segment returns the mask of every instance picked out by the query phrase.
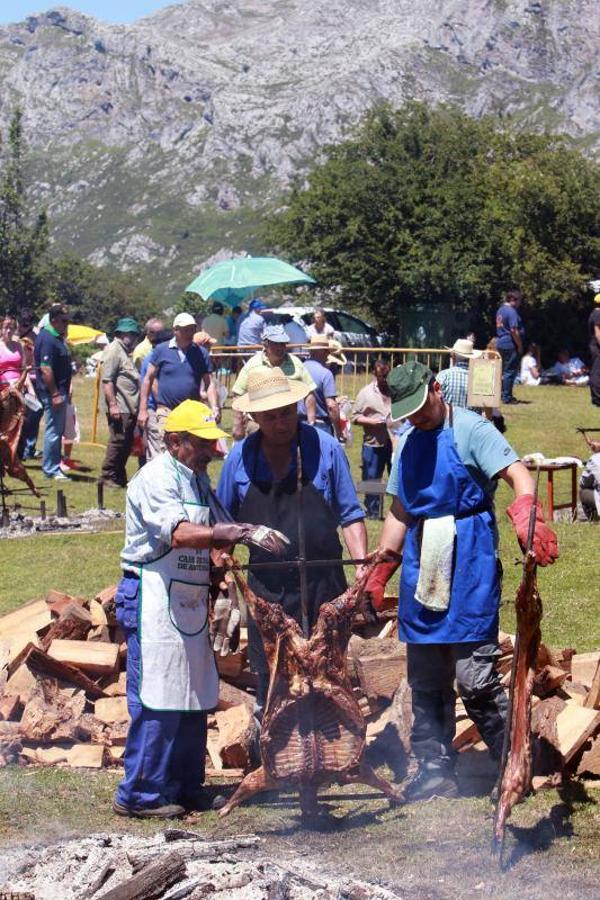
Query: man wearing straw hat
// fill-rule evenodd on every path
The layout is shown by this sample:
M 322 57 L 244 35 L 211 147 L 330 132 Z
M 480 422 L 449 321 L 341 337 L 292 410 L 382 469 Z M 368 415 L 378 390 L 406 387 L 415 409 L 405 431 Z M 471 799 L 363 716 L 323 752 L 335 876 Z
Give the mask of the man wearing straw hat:
M 340 424 L 340 412 L 337 397 L 337 390 L 333 373 L 327 366 L 335 363 L 341 366 L 346 363 L 346 358 L 342 352 L 342 345 L 337 341 L 322 335 L 312 335 L 308 347 L 310 356 L 304 363 L 305 367 L 316 386 L 314 393 L 316 408 L 316 414 L 314 425 L 339 439 L 341 435 Z M 307 421 L 307 413 L 305 403 L 301 401 L 299 407 L 301 421 Z
M 235 520 L 269 526 L 283 532 L 290 540 L 284 559 L 295 560 L 300 556 L 299 517 L 303 517 L 307 560 L 342 560 L 342 547 L 338 535 L 338 527 L 342 528 L 344 540 L 351 558 L 364 558 L 367 550 L 367 537 L 363 511 L 358 500 L 344 450 L 332 436 L 298 420 L 297 403 L 311 391 L 305 382 L 287 378 L 280 368 L 256 367 L 248 373 L 247 393 L 233 400 L 234 410 L 251 414 L 259 429 L 234 446 L 225 461 L 217 489 L 218 498 Z M 281 603 L 288 614 L 301 622 L 300 574 L 297 567 L 265 568 L 250 570 L 249 582 L 253 590 L 268 601 Z M 347 588 L 343 566 L 333 562 L 329 565 L 307 567 L 307 591 L 309 626 L 314 625 L 320 606 L 341 594 Z M 251 621 L 249 627 L 249 650 L 251 666 L 258 672 L 257 710 L 264 706 L 268 684 L 268 670 L 260 635 Z M 270 561 L 265 554 L 253 548 L 250 552 L 250 563 Z M 299 473 L 302 487 L 299 491 Z
M 443 397 L 446 402 L 456 407 L 469 408 L 467 402 L 469 365 L 470 359 L 481 355 L 479 351 L 475 351 L 472 340 L 460 338 L 456 340 L 451 348 L 444 348 L 451 351 L 452 366 L 439 372 L 436 379 L 442 388 Z
M 216 441 L 227 435 L 218 427 L 207 405 L 188 399 L 172 409 L 165 422 L 166 450 L 140 469 L 128 484 L 125 545 L 121 554 L 123 574 L 116 593 L 116 615 L 127 641 L 127 702 L 131 719 L 124 756 L 124 777 L 118 787 L 112 808 L 118 815 L 141 818 L 170 818 L 183 815 L 186 809 L 204 809 L 210 804 L 203 790 L 207 710 L 215 708 L 218 698 L 218 676 L 213 652 L 226 646 L 240 620 L 235 596 L 216 598 L 209 624 L 209 595 L 214 596 L 211 583 L 215 573 L 209 551 L 253 542 L 260 545 L 267 558 L 281 553 L 286 543 L 285 536 L 253 524 L 222 521 L 217 500 L 211 490 L 206 466 L 214 456 Z

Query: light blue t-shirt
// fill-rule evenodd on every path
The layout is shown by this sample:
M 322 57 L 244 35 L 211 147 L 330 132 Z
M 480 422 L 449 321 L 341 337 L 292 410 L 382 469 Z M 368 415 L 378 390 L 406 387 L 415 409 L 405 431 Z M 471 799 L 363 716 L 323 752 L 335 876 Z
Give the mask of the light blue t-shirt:
M 498 473 L 520 459 L 503 436 L 492 423 L 478 414 L 463 408 L 453 407 L 453 429 L 456 446 L 459 457 L 471 475 L 492 500 L 496 484 L 494 480 Z M 394 496 L 398 495 L 399 480 L 398 475 L 400 455 L 407 439 L 415 431 L 412 427 L 400 436 L 394 455 L 391 471 L 387 487 L 387 493 Z M 448 427 L 447 419 L 444 427 Z

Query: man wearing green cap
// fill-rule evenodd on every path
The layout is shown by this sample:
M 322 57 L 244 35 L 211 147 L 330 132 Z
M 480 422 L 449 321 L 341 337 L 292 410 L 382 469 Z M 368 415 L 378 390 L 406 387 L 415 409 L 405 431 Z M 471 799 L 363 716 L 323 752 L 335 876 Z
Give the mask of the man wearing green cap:
M 114 332 L 114 338 L 104 352 L 102 360 L 102 389 L 106 409 L 109 432 L 109 440 L 102 469 L 101 480 L 107 486 L 123 488 L 127 486 L 126 464 L 132 447 L 140 400 L 140 375 L 132 360 L 132 352 L 139 339 L 140 329 L 137 322 L 132 317 L 125 317 L 118 320 Z
M 412 692 L 413 721 L 411 741 L 420 768 L 405 790 L 411 800 L 457 795 L 454 773 L 455 696 L 454 680 L 470 718 L 474 721 L 493 758 L 500 759 L 506 714 L 506 698 L 496 670 L 500 583 L 493 498 L 494 481 L 502 477 L 516 495 L 507 511 L 522 547 L 526 545 L 534 491 L 532 478 L 508 443 L 492 424 L 473 411 L 448 405 L 431 371 L 416 361 L 395 368 L 387 379 L 392 397 L 392 419 L 408 419 L 412 427 L 400 436 L 387 489 L 393 498 L 379 543 L 391 559 L 375 568 L 367 586 L 375 609 L 382 603 L 385 585 L 399 564 L 403 552 L 398 614 L 400 640 L 407 642 L 407 673 Z M 545 524 L 540 503 L 536 504 L 533 549 L 540 565 L 551 564 L 558 555 L 555 533 Z

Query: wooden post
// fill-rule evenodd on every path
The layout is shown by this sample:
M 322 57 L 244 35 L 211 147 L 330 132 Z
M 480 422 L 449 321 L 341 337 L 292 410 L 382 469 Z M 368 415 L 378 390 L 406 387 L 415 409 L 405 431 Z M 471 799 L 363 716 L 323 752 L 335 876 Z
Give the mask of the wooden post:
M 577 516 L 577 467 L 574 463 L 571 468 L 571 501 L 572 521 L 575 521 Z
M 97 435 L 97 424 L 99 408 L 100 387 L 101 379 L 101 364 L 98 364 L 96 371 L 96 375 L 94 389 L 92 413 L 92 427 L 91 442 L 95 444 Z
M 547 494 L 548 512 L 547 510 L 548 521 L 552 522 L 554 519 L 554 483 L 553 485 L 554 472 L 550 468 L 547 472 Z
M 40 516 L 42 520 L 45 520 L 47 515 L 46 508 L 46 502 L 45 500 L 41 500 L 40 505 Z
M 98 509 L 103 510 L 104 508 L 104 486 L 102 481 L 97 481 L 97 505 Z

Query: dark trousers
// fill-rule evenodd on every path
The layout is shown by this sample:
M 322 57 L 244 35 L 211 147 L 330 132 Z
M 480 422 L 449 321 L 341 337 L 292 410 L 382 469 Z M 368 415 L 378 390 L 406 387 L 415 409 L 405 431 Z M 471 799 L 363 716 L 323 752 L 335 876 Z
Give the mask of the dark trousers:
M 25 417 L 20 439 L 19 444 L 18 455 L 23 459 L 33 459 L 36 451 L 36 446 L 42 417 L 44 411 L 42 406 L 39 410 L 26 409 Z
M 503 403 L 509 402 L 513 398 L 512 390 L 519 371 L 519 355 L 515 347 L 509 349 L 501 348 L 498 349 L 502 359 L 502 382 L 501 399 Z
M 137 420 L 136 416 L 122 414 L 120 420 L 114 419 L 108 414 L 107 419 L 110 435 L 103 464 L 101 478 L 126 487 L 127 483 L 126 465 L 131 449 Z
M 143 706 L 139 697 L 140 653 L 137 624 L 139 580 L 124 576 L 119 584 L 116 596 L 116 615 L 127 641 L 127 696 L 128 710 L 131 717 L 124 756 L 124 776 L 117 789 L 116 797 L 119 803 L 129 807 L 152 807 L 181 802 L 192 798 L 204 783 L 207 730 L 207 716 L 205 712 L 154 711 Z
M 392 451 L 391 443 L 381 447 L 376 447 L 364 444 L 362 448 L 362 477 L 363 481 L 380 479 L 386 469 L 389 473 L 391 465 Z M 381 498 L 377 495 L 367 494 L 365 497 L 365 505 L 368 518 L 378 518 L 381 504 Z
M 455 735 L 455 707 L 456 697 L 453 685 L 456 677 L 457 688 L 469 716 L 477 726 L 480 734 L 495 759 L 499 759 L 501 753 L 507 709 L 507 700 L 495 667 L 500 652 L 496 643 L 482 641 L 452 644 L 407 644 L 407 676 L 412 692 L 412 708 L 414 719 L 411 736 L 412 750 L 417 759 L 450 760 L 455 756 L 451 743 Z
M 600 406 L 600 345 L 593 339 L 590 343 L 590 353 L 592 361 L 590 370 L 589 383 L 591 395 L 591 401 L 593 405 Z

